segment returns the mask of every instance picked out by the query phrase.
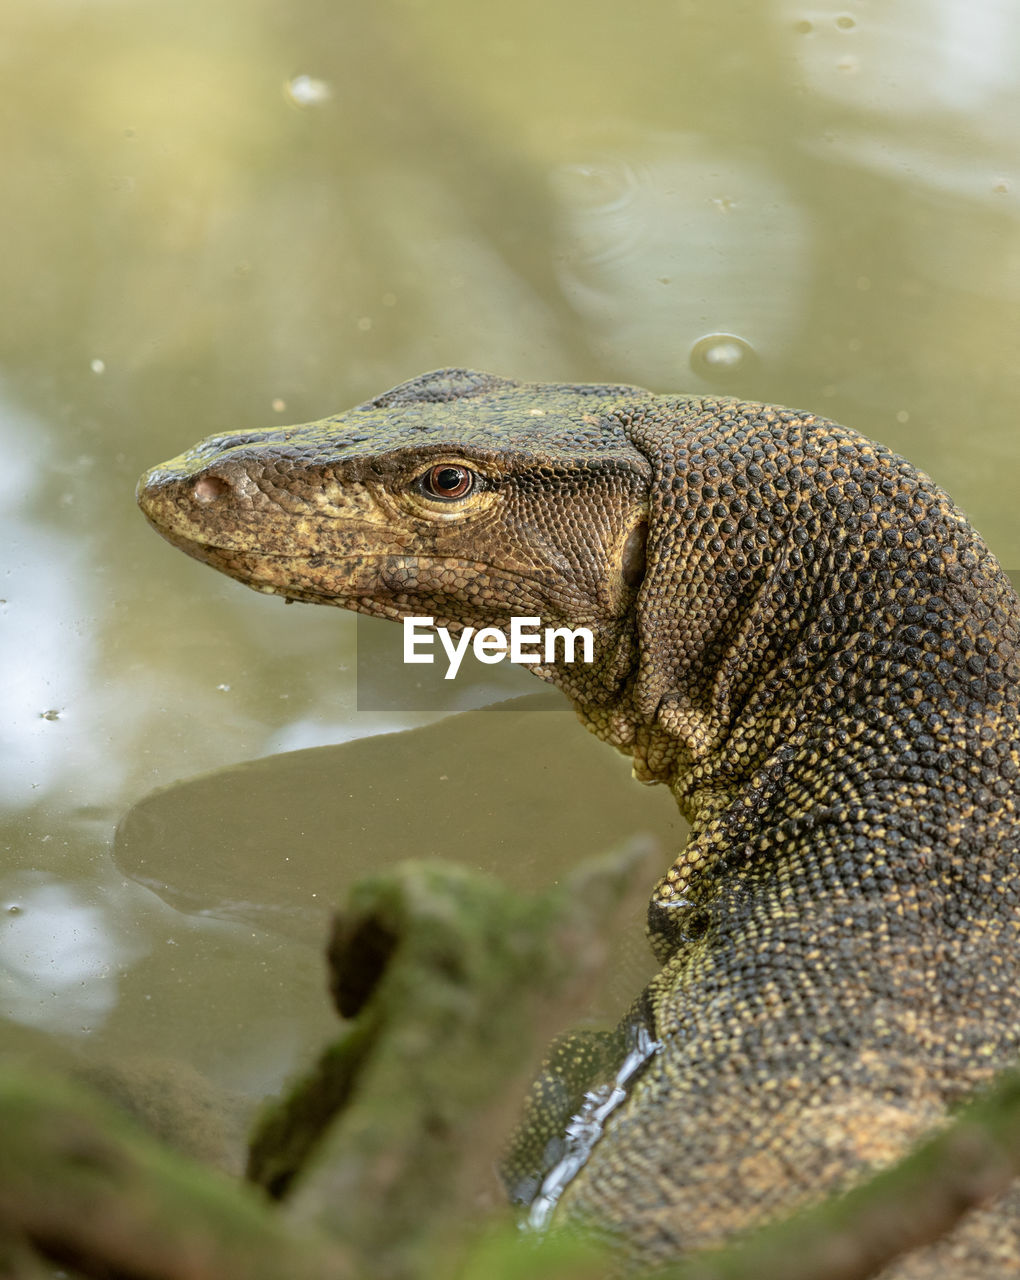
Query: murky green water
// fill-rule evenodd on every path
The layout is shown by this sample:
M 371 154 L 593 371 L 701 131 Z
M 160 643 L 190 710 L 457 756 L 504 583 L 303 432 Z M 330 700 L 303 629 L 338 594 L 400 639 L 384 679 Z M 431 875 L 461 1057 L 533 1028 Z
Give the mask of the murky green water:
M 1007 567 L 1020 567 L 1018 403 L 1020 11 L 1006 0 L 850 0 L 849 4 L 686 0 L 477 6 L 460 0 L 315 3 L 8 3 L 2 5 L 4 201 L 0 202 L 0 485 L 4 556 L 0 626 L 0 857 L 0 1002 L 6 1042 L 130 1061 L 141 1054 L 174 1059 L 249 1097 L 271 1088 L 328 1028 L 315 930 L 276 927 L 299 888 L 277 838 L 223 864 L 250 815 L 236 785 L 224 786 L 221 809 L 170 808 L 147 873 L 111 849 L 115 823 L 153 788 L 258 757 L 402 728 L 420 715 L 356 711 L 352 617 L 331 610 L 285 609 L 189 562 L 149 532 L 132 503 L 137 473 L 213 431 L 320 417 L 431 367 L 465 364 L 525 378 L 632 381 L 657 389 L 729 391 L 822 411 L 883 440 L 930 470 L 971 514 Z M 343 757 L 361 789 L 386 769 L 394 797 L 420 793 L 421 844 L 504 870 L 514 857 L 501 838 L 458 846 L 430 759 L 399 750 Z M 493 729 L 492 804 L 544 794 L 532 752 Z M 376 857 L 384 809 L 341 843 L 323 893 L 335 897 Z M 488 670 L 482 692 L 450 691 L 449 707 L 533 688 L 526 673 Z M 326 838 L 312 823 L 297 842 L 306 855 Z M 534 876 L 558 874 L 555 864 L 522 860 Z M 308 815 L 319 809 L 314 787 L 300 796 Z M 661 798 L 634 789 L 637 809 Z M 318 779 L 321 796 L 347 782 Z M 669 829 L 661 807 L 648 828 Z

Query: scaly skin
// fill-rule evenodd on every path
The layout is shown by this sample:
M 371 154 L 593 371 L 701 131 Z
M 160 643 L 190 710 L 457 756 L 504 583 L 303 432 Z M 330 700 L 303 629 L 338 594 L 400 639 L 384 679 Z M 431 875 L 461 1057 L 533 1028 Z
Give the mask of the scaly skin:
M 943 1121 L 947 1108 L 1017 1059 L 1020 1040 L 1018 600 L 996 561 L 947 495 L 908 463 L 851 431 L 805 413 L 736 401 L 657 396 L 637 388 L 525 385 L 466 371 L 441 371 L 406 384 L 346 414 L 314 424 L 214 439 L 143 477 L 139 499 L 150 521 L 176 546 L 260 590 L 394 618 L 425 614 L 448 626 L 506 626 L 514 614 L 595 632 L 595 663 L 538 667 L 537 674 L 563 688 L 589 729 L 633 758 L 638 777 L 669 785 L 694 833 L 653 894 L 648 929 L 663 969 L 637 1006 L 661 1043 L 560 1202 L 556 1220 L 595 1224 L 646 1265 L 710 1244 L 855 1182 Z M 950 1239 L 898 1265 L 896 1277 L 1015 1275 L 1020 1269 L 1016 1203 L 971 1215 Z M 462 468 L 473 487 L 461 498 L 446 493 Z

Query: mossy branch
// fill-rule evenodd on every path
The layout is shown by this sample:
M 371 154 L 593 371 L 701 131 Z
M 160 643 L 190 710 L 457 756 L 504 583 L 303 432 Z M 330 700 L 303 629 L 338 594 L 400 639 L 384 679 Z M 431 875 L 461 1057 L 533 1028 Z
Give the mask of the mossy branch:
M 0 1072 L 0 1261 L 6 1275 L 21 1277 L 52 1274 L 37 1267 L 39 1257 L 72 1268 L 76 1274 L 91 1277 L 156 1280 L 344 1280 L 354 1273 L 344 1250 L 290 1224 L 272 1211 L 257 1192 L 172 1153 L 83 1086 L 9 1066 Z

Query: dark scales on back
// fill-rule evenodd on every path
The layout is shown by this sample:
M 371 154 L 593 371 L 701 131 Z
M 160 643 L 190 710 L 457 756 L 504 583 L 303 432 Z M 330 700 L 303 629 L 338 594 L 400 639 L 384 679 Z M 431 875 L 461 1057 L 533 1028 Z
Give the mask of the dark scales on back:
M 718 1241 L 858 1181 L 943 1121 L 948 1108 L 1017 1059 L 1020 1030 L 1018 600 L 997 562 L 944 492 L 907 462 L 852 431 L 805 413 L 740 401 L 659 396 L 631 387 L 527 385 L 460 370 L 418 378 L 346 414 L 311 425 L 217 438 L 145 476 L 139 498 L 152 523 L 178 547 L 259 589 L 391 617 L 431 614 L 447 625 L 506 625 L 511 615 L 541 615 L 543 625 L 591 626 L 596 636 L 596 663 L 542 667 L 538 674 L 563 688 L 590 730 L 632 757 L 638 778 L 669 784 L 694 833 L 652 895 L 649 932 L 663 969 L 637 1005 L 663 1048 L 651 1057 L 558 1205 L 555 1222 L 591 1222 L 616 1235 L 635 1259 L 651 1264 Z M 1016 1202 L 970 1214 L 949 1239 L 901 1262 L 889 1276 L 1008 1276 L 1020 1269 Z

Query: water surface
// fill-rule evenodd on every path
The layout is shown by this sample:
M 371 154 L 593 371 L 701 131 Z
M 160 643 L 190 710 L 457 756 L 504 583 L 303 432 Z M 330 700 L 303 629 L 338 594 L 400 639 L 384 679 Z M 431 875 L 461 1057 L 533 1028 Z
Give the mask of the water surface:
M 266 0 L 74 4 L 4 5 L 4 199 L 0 212 L 0 448 L 4 563 L 0 610 L 0 902 L 0 1004 L 7 1042 L 119 1059 L 162 1053 L 249 1097 L 271 1089 L 330 1029 L 315 942 L 270 924 L 295 892 L 277 846 L 247 849 L 238 901 L 254 886 L 255 914 L 224 913 L 222 896 L 169 896 L 111 855 L 116 822 L 153 789 L 263 756 L 401 729 L 422 715 L 357 711 L 353 618 L 328 609 L 285 609 L 188 561 L 151 534 L 132 504 L 136 475 L 210 432 L 325 416 L 431 367 L 466 364 L 528 379 L 633 381 L 661 390 L 711 391 L 777 400 L 840 418 L 912 457 L 952 491 L 1008 567 L 1020 566 L 1015 490 L 1020 234 L 1016 121 L 1020 113 L 1020 10 L 1002 0 L 876 0 L 872 4 L 673 0 L 480 6 L 457 0 L 269 4 Z M 531 690 L 526 673 L 487 670 L 482 691 L 450 690 L 446 708 Z M 492 793 L 539 787 L 522 743 L 504 753 Z M 206 817 L 209 853 L 244 816 L 244 802 L 225 786 L 222 809 Z M 206 885 L 200 839 L 176 865 L 176 883 Z M 434 836 L 449 816 L 439 787 L 419 819 Z M 361 861 L 340 867 L 327 892 L 340 897 Z M 503 871 L 507 856 L 495 840 L 476 862 Z

